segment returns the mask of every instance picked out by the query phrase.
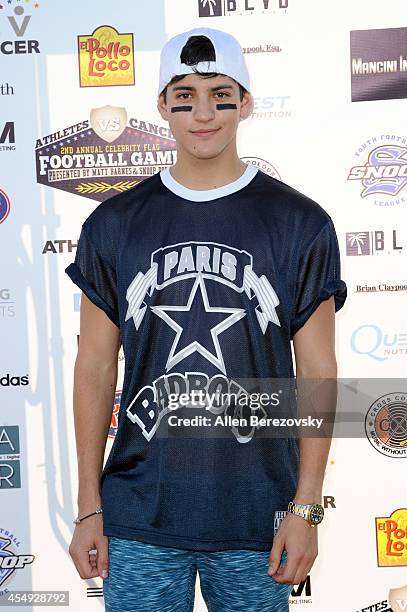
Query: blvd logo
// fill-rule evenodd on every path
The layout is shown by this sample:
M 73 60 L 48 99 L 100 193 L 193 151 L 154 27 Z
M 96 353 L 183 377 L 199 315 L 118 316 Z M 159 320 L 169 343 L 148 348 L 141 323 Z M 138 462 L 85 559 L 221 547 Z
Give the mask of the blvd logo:
M 284 9 L 288 9 L 288 0 L 198 0 L 198 11 L 199 17 L 210 17 L 238 15 L 247 15 L 257 13 L 275 12 Z
M 5 55 L 14 55 L 40 53 L 39 41 L 34 39 L 26 39 L 25 35 L 32 17 L 33 16 L 25 12 L 25 9 L 18 0 L 7 0 L 7 9 L 11 9 L 11 13 L 7 15 L 2 15 L 1 20 L 5 26 L 7 24 L 12 33 L 17 39 L 0 41 L 0 54 Z M 35 3 L 34 6 L 35 9 L 39 8 L 39 3 Z M 3 32 L 6 28 L 2 26 Z
M 397 253 L 403 250 L 406 246 L 396 233 L 400 230 L 392 229 L 394 230 L 371 230 L 351 232 L 346 232 L 346 255 L 351 256 L 363 256 L 383 253 L 388 255 Z

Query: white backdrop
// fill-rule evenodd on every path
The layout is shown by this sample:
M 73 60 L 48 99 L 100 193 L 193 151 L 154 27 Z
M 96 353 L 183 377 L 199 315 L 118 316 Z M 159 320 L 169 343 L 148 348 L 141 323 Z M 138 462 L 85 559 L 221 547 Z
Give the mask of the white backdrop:
M 100 1 L 57 3 L 46 0 L 8 0 L 0 8 L 0 232 L 1 258 L 0 295 L 0 599 L 11 590 L 68 590 L 72 610 L 103 609 L 102 580 L 81 580 L 68 554 L 76 509 L 77 477 L 72 405 L 73 368 L 77 349 L 80 295 L 63 270 L 73 259 L 82 222 L 102 199 L 116 194 L 102 176 L 99 196 L 84 192 L 79 180 L 47 183 L 36 172 L 36 157 L 58 151 L 60 137 L 83 139 L 89 145 L 94 134 L 91 126 L 45 140 L 46 136 L 89 120 L 91 111 L 109 106 L 108 118 L 127 112 L 127 127 L 117 142 L 140 142 L 154 126 L 167 127 L 155 108 L 160 49 L 170 36 L 199 25 L 230 31 L 250 53 L 246 54 L 255 102 L 254 114 L 239 126 L 238 154 L 319 202 L 334 219 L 341 250 L 342 276 L 348 287 L 348 301 L 336 317 L 338 374 L 360 389 L 360 379 L 384 380 L 370 402 L 361 400 L 358 407 L 364 415 L 375 398 L 406 390 L 406 301 L 407 191 L 402 178 L 390 194 L 388 182 L 364 197 L 361 180 L 347 180 L 353 166 L 365 166 L 374 147 L 394 145 L 400 148 L 389 153 L 401 168 L 407 166 L 406 75 L 398 74 L 405 98 L 386 93 L 388 99 L 352 102 L 350 31 L 401 28 L 407 24 L 406 1 L 329 3 L 318 0 L 244 0 L 204 3 L 198 0 Z M 405 480 L 407 447 L 400 442 L 398 455 L 376 448 L 364 434 L 356 439 L 333 439 L 324 487 L 326 517 L 319 529 L 319 553 L 306 584 L 294 589 L 289 602 L 292 610 L 344 612 L 387 609 L 388 590 L 406 586 L 399 599 L 399 610 L 407 609 L 407 507 Z M 115 83 L 116 73 L 102 86 L 79 83 L 77 36 L 91 35 L 100 26 L 112 26 L 120 34 L 134 34 L 134 84 Z M 393 518 L 398 529 L 387 542 L 383 521 L 397 511 Z M 233 9 L 222 16 L 199 17 L 199 12 L 220 6 Z M 401 399 L 401 426 L 406 434 L 406 400 Z M 196 610 L 205 611 L 197 580 Z M 124 361 L 121 357 L 116 407 L 119 402 Z M 114 437 L 114 413 L 106 456 Z M 160 144 L 167 150 L 174 148 L 170 138 Z M 383 59 L 392 59 L 391 49 L 383 49 Z M 407 27 L 404 32 L 404 58 L 407 54 Z M 373 42 L 365 57 L 378 51 Z M 378 548 L 384 552 L 379 563 Z

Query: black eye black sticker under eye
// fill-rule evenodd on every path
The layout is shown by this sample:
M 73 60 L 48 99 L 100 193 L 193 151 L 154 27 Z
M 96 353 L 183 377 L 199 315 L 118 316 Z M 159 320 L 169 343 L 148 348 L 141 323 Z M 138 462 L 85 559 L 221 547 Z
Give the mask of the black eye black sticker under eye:
M 237 105 L 233 103 L 225 103 L 221 104 L 217 104 L 216 106 L 217 110 L 236 109 L 237 109 Z
M 171 107 L 171 112 L 179 112 L 188 111 L 192 111 L 192 106 L 173 106 L 175 107 Z

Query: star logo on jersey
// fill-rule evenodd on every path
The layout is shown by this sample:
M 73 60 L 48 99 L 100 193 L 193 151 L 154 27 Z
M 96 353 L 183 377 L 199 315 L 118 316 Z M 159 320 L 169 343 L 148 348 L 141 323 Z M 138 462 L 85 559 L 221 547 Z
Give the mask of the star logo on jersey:
M 158 316 L 170 326 L 176 333 L 166 365 L 167 371 L 173 367 L 183 359 L 192 353 L 197 352 L 226 374 L 226 369 L 219 341 L 219 335 L 247 314 L 243 308 L 226 308 L 210 306 L 205 284 L 202 274 L 198 272 L 186 306 L 163 305 L 151 307 L 152 312 Z M 199 325 L 193 324 L 199 321 Z

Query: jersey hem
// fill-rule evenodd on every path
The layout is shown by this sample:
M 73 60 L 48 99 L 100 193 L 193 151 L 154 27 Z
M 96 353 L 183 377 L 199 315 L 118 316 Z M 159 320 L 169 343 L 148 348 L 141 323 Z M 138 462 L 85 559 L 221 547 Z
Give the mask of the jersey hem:
M 103 534 L 106 536 L 128 539 L 132 539 L 155 545 L 179 548 L 187 550 L 191 550 L 211 552 L 215 552 L 223 550 L 236 550 L 243 549 L 263 551 L 270 551 L 272 546 L 273 541 L 259 540 L 252 539 L 248 540 L 241 539 L 233 540 L 209 540 L 194 538 L 188 538 L 181 536 L 170 535 L 139 529 L 135 529 L 118 525 L 103 523 Z

